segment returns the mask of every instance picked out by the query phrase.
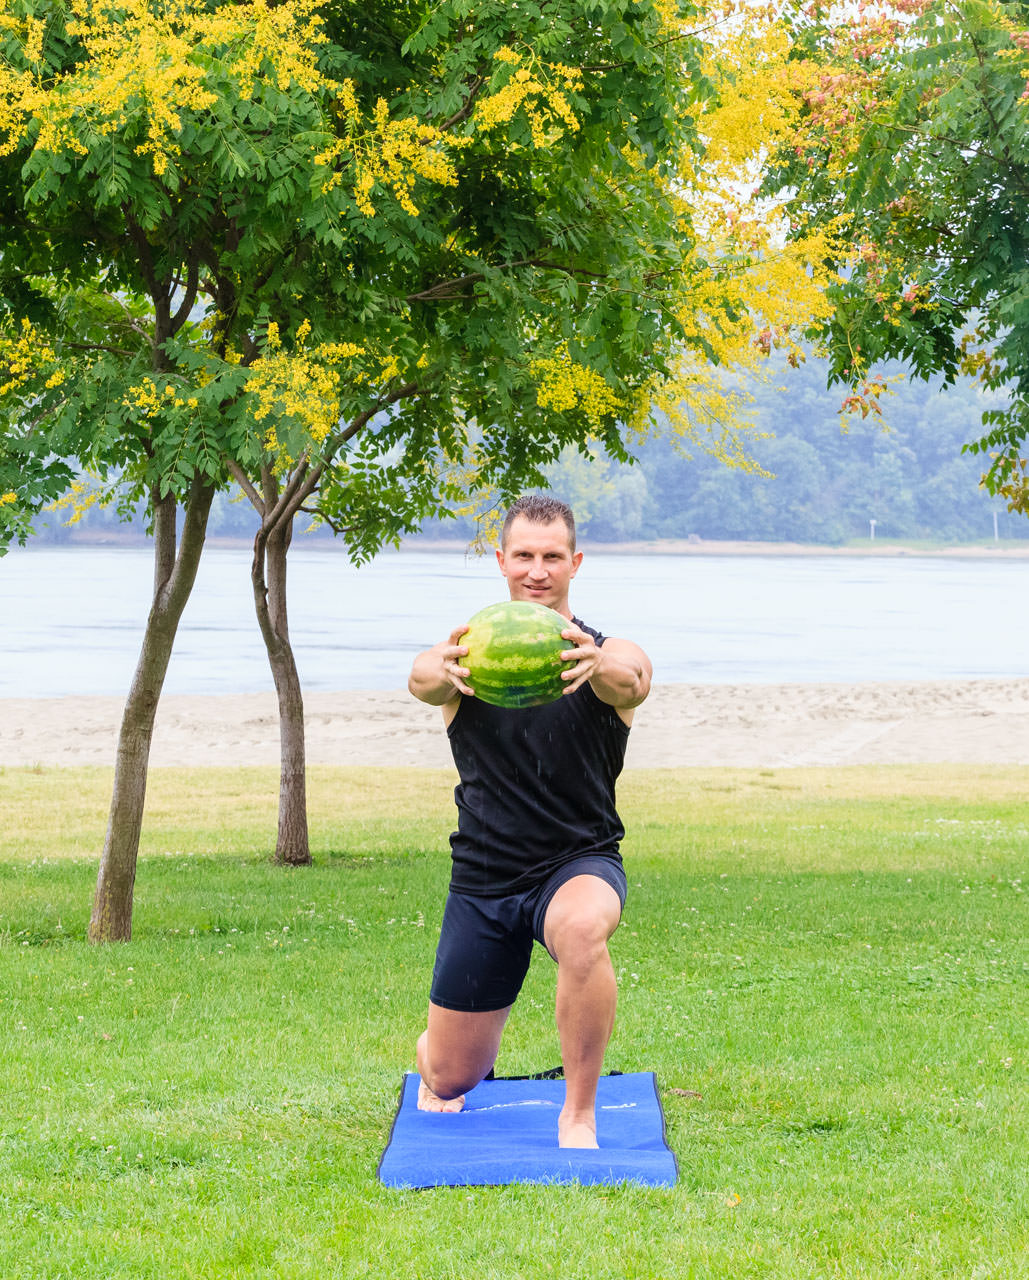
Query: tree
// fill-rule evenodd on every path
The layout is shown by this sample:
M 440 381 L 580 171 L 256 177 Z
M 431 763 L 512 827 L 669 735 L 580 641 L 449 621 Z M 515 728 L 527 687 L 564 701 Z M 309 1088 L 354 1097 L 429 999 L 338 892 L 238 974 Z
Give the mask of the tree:
M 397 350 L 418 350 L 436 378 L 414 376 L 378 432 L 366 430 L 354 449 L 337 450 L 370 424 L 357 402 L 349 424 L 335 371 L 308 341 L 306 317 L 286 343 L 276 322 L 254 367 L 280 426 L 266 437 L 259 475 L 232 461 L 230 468 L 262 519 L 252 567 L 255 602 L 279 697 L 282 759 L 277 857 L 290 862 L 308 861 L 302 695 L 287 631 L 286 560 L 297 512 L 303 509 L 344 536 L 358 561 L 416 528 L 427 515 L 476 508 L 467 490 L 499 502 L 542 477 L 544 464 L 563 448 L 590 459 L 602 443 L 619 459 L 653 427 L 655 405 L 678 434 L 736 466 L 749 465 L 741 442 L 747 430 L 709 373 L 712 362 L 751 368 L 769 348 L 773 326 L 780 337 L 821 305 L 820 243 L 784 246 L 777 210 L 753 208 L 739 188 L 739 168 L 785 125 L 765 101 L 777 102 L 787 45 L 755 30 L 751 13 L 725 10 L 705 43 L 691 6 L 658 5 L 647 19 L 636 6 L 579 5 L 579 22 L 540 23 L 540 12 L 476 11 L 480 51 L 470 65 L 465 5 L 439 10 L 399 47 L 403 26 L 374 42 L 374 65 L 404 67 L 392 89 L 404 119 L 445 120 L 460 127 L 453 173 L 413 201 L 372 203 L 369 172 L 358 177 L 357 208 L 384 229 L 370 239 L 388 249 L 374 273 L 390 338 L 384 350 L 347 351 L 395 366 Z M 425 466 L 427 440 L 440 441 L 443 417 L 430 411 L 428 436 L 415 425 L 431 394 L 457 411 L 442 447 L 444 474 Z M 410 77 L 439 75 L 441 54 L 471 91 L 434 98 Z M 363 102 L 382 86 L 366 77 L 345 88 L 350 133 L 361 134 Z M 649 84 L 627 118 L 624 77 L 660 76 Z M 628 485 L 635 497 L 611 527 L 625 528 L 642 506 L 641 476 Z M 741 108 L 751 117 L 746 144 L 735 134 Z M 423 251 L 395 259 L 414 233 Z M 297 388 L 323 386 L 313 407 Z M 638 129 L 648 110 L 658 132 Z M 292 424 L 292 440 L 282 438 L 282 422 Z M 543 409 L 544 435 L 533 425 Z M 420 66 L 419 53 L 438 61 Z
M 873 369 L 883 359 L 898 357 L 920 378 L 941 374 L 949 384 L 959 372 L 976 373 L 987 389 L 1006 391 L 1010 402 L 983 412 L 984 435 L 967 447 L 993 458 L 984 480 L 991 492 L 1007 495 L 1011 506 L 1029 512 L 1023 453 L 1029 419 L 1029 202 L 1029 10 L 1025 4 L 998 0 L 897 0 L 842 10 L 815 6 L 795 15 L 796 46 L 810 70 L 805 127 L 779 159 L 773 181 L 792 181 L 811 222 L 836 229 L 843 276 L 830 292 L 834 310 L 823 330 L 833 379 L 851 385 L 853 406 L 874 413 L 882 386 Z
M 726 182 L 735 159 L 723 121 L 739 94 L 730 76 L 720 100 L 713 89 L 719 66 L 747 44 L 739 18 L 709 47 L 697 38 L 698 13 L 671 0 L 570 0 L 514 6 L 495 0 L 342 4 L 137 0 L 95 4 L 13 0 L 0 23 L 1 399 L 5 422 L 0 528 L 9 540 L 81 464 L 98 478 L 87 500 L 145 501 L 154 534 L 155 588 L 141 656 L 123 718 L 111 813 L 90 928 L 94 941 L 128 937 L 150 736 L 176 627 L 195 575 L 214 493 L 234 478 L 261 515 L 252 569 L 255 602 L 276 678 L 283 732 L 279 857 L 307 858 L 301 696 L 288 639 L 285 560 L 297 514 L 308 510 L 340 531 L 358 558 L 479 492 L 505 497 L 535 482 L 568 444 L 625 459 L 632 433 L 645 431 L 654 403 L 677 406 L 704 380 L 696 362 L 752 353 L 754 329 L 818 305 L 805 245 L 775 245 L 770 219 L 742 217 Z M 750 40 L 748 57 L 767 79 L 769 60 Z M 716 449 L 737 430 L 703 425 Z

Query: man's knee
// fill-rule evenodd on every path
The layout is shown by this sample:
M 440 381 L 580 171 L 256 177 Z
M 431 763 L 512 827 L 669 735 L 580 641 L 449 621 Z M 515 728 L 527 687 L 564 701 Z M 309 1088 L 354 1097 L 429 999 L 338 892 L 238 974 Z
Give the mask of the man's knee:
M 608 940 L 612 931 L 608 922 L 595 914 L 575 912 L 563 915 L 555 922 L 548 939 L 549 949 L 559 965 L 573 971 L 589 972 L 598 965 L 605 964 L 609 961 Z
M 597 878 L 584 876 L 568 882 L 555 896 L 547 913 L 545 924 L 545 937 L 547 948 L 558 963 L 578 968 L 587 968 L 607 960 L 607 942 L 619 924 L 622 904 L 613 888 Z
M 432 1093 L 441 1099 L 447 1101 L 463 1096 L 479 1083 L 484 1076 L 461 1075 L 443 1070 L 435 1072 L 430 1066 L 426 1072 L 421 1073 L 421 1077 Z
M 457 1013 L 430 1005 L 429 1026 L 418 1039 L 417 1059 L 420 1077 L 434 1094 L 446 1100 L 460 1096 L 476 1086 L 489 1072 L 497 1057 L 502 1030 L 511 1007 L 477 1014 Z

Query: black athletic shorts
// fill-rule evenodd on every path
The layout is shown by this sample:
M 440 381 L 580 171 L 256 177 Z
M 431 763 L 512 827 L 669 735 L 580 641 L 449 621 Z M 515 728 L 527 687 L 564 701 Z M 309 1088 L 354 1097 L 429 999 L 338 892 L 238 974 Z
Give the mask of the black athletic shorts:
M 445 906 L 430 993 L 431 1003 L 458 1011 L 483 1012 L 501 1009 L 514 1003 L 528 970 L 534 939 L 544 945 L 543 932 L 545 914 L 555 893 L 566 881 L 583 874 L 595 875 L 614 888 L 624 908 L 627 888 L 625 873 L 620 861 L 602 856 L 585 856 L 563 865 L 542 883 L 527 891 L 499 897 L 471 895 L 451 890 Z

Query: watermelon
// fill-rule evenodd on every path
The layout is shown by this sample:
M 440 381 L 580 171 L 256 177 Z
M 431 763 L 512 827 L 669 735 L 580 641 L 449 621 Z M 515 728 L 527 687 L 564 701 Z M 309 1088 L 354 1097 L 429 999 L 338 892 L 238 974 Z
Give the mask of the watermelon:
M 506 601 L 483 608 L 471 618 L 468 631 L 461 637 L 461 643 L 468 646 L 469 652 L 461 661 L 470 672 L 467 682 L 481 701 L 504 708 L 521 709 L 546 704 L 559 698 L 567 684 L 560 679 L 562 671 L 575 665 L 575 661 L 561 661 L 560 652 L 572 646 L 560 633 L 570 624 L 562 615 L 540 604 L 521 601 Z

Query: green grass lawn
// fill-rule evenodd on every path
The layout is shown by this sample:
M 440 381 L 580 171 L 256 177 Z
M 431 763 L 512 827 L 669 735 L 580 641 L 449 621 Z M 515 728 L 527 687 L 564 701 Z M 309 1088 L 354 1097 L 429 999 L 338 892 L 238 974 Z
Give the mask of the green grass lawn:
M 314 868 L 286 872 L 269 865 L 277 778 L 271 770 L 155 770 L 137 882 L 134 942 L 97 950 L 84 942 L 110 783 L 108 770 L 0 770 L 0 1275 L 4 1280 L 112 1277 L 454 1277 L 715 1277 L 1029 1277 L 1029 959 L 1027 769 L 908 767 L 788 771 L 674 770 L 627 774 L 621 792 L 631 899 L 611 949 L 622 987 L 610 1068 L 657 1071 L 681 1179 L 675 1189 L 529 1187 L 397 1193 L 380 1187 L 374 1174 L 423 1014 L 447 873 L 452 777 L 443 771 L 311 770 Z M 540 951 L 505 1038 L 498 1072 L 512 1075 L 556 1064 L 552 965 Z

